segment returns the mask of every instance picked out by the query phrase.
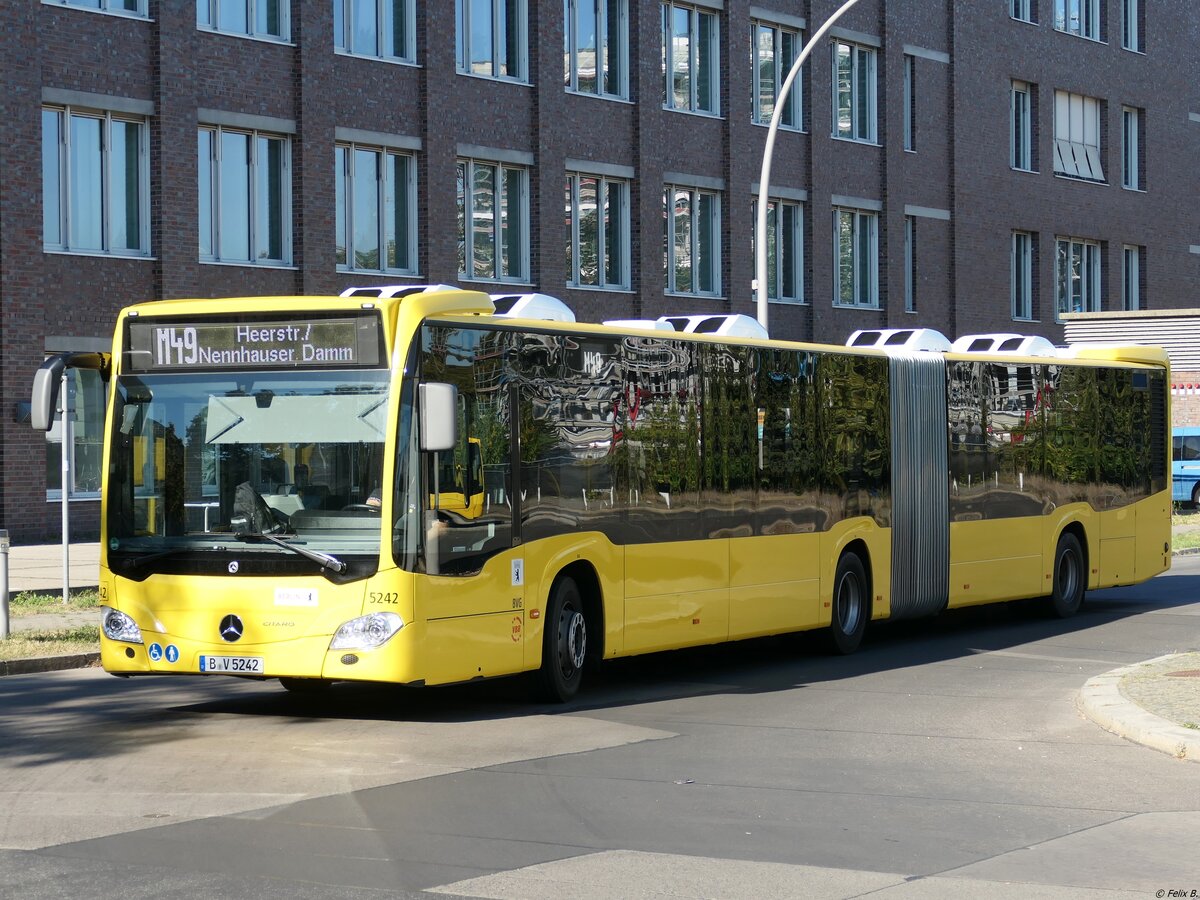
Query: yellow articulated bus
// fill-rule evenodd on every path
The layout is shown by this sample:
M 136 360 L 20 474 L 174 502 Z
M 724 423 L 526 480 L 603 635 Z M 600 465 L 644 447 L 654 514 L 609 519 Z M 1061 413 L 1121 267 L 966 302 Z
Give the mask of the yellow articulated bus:
M 103 667 L 117 676 L 222 674 L 277 679 L 289 690 L 313 690 L 341 680 L 436 685 L 528 672 L 548 700 L 571 699 L 590 664 L 627 655 L 822 628 L 836 651 L 854 652 L 869 621 L 931 615 L 947 608 L 1039 597 L 1060 617 L 1075 613 L 1087 590 L 1145 580 L 1169 567 L 1168 358 L 1157 349 L 1096 347 L 1040 356 L 1008 352 L 903 352 L 666 331 L 658 328 L 515 318 L 497 313 L 487 294 L 438 286 L 343 296 L 160 301 L 130 307 L 118 318 L 113 353 L 52 357 L 34 379 L 34 425 L 49 428 L 64 365 L 102 367 L 111 382 L 104 464 L 101 571 Z

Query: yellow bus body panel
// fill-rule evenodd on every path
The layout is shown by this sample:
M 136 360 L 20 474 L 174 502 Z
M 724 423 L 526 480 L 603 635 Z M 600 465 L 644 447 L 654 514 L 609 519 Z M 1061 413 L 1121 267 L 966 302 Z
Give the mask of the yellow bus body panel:
M 1042 590 L 1044 549 L 1043 545 L 1044 517 L 1032 516 L 957 522 L 950 523 L 950 558 L 949 607 L 953 608 L 997 602 L 1036 595 Z
M 730 591 L 729 638 L 744 638 L 816 627 L 820 621 L 821 549 L 820 533 L 807 533 L 730 539 L 729 544 Z

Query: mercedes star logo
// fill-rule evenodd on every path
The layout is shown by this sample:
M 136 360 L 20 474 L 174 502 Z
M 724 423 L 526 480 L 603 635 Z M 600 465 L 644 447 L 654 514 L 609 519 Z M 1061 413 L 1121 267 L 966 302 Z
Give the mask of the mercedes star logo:
M 219 630 L 220 636 L 227 642 L 235 642 L 240 639 L 243 633 L 243 622 L 238 616 L 230 614 L 223 618 L 220 623 Z
M 239 563 L 237 560 L 229 562 L 227 569 L 230 574 L 236 574 L 239 569 Z

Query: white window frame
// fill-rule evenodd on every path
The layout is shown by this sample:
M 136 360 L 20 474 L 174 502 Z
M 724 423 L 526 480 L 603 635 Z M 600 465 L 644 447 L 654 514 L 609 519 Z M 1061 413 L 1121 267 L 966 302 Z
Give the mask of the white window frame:
M 1073 312 L 1095 312 L 1101 310 L 1102 292 L 1102 248 L 1100 243 L 1093 240 L 1060 236 L 1056 240 L 1055 264 L 1056 310 L 1057 315 Z M 1078 270 L 1078 275 L 1073 274 L 1073 270 Z
M 784 304 L 806 304 L 804 271 L 805 267 L 805 203 L 799 200 L 771 196 L 768 200 L 767 224 L 769 240 L 767 252 L 767 297 L 769 302 Z M 784 256 L 789 253 L 792 260 L 792 274 L 790 279 L 785 277 Z M 756 222 L 759 198 L 755 198 L 751 209 Z M 752 236 L 752 258 L 754 254 L 754 240 Z M 778 253 L 781 247 L 785 248 L 785 254 Z M 779 215 L 782 210 L 791 215 Z M 790 226 L 785 220 L 790 219 Z
M 663 105 L 665 109 L 718 117 L 721 113 L 720 92 L 721 83 L 720 30 L 720 16 L 713 9 L 665 1 L 662 5 L 662 45 Z M 687 13 L 689 17 L 686 70 L 688 83 L 688 100 L 683 103 L 676 103 L 673 77 L 675 69 L 674 14 L 678 11 Z M 702 67 L 701 52 L 708 54 L 708 71 L 710 78 L 708 106 L 703 106 L 699 84 Z M 708 20 L 709 26 L 708 42 L 702 41 L 701 20 Z
M 1143 52 L 1141 25 L 1142 0 L 1122 0 L 1122 47 L 1133 52 Z
M 336 171 L 341 197 L 335 195 L 336 214 L 341 216 L 338 238 L 335 242 L 335 257 L 344 249 L 344 258 L 335 264 L 339 271 L 417 275 L 417 179 L 415 154 L 409 152 L 376 146 L 339 141 L 335 143 L 335 169 L 338 164 L 338 155 L 344 155 L 341 171 Z M 370 176 L 357 172 L 358 152 L 374 154 L 383 174 L 375 177 L 373 214 L 376 225 L 376 239 L 379 250 L 379 265 L 374 268 L 351 264 L 350 260 L 358 261 L 354 238 L 357 229 L 355 219 L 358 214 L 356 199 L 359 180 Z M 391 184 L 392 162 L 397 159 L 405 159 L 404 214 L 407 229 L 405 235 L 395 234 L 394 216 L 389 215 L 389 199 L 397 194 L 399 186 Z M 387 252 L 389 238 L 394 238 L 398 251 L 402 246 L 405 257 L 411 262 L 409 266 L 387 266 Z
M 277 9 L 279 21 L 279 33 L 274 33 L 259 26 L 259 12 L 265 10 L 270 0 L 197 0 L 197 27 L 202 30 L 216 33 L 241 35 L 269 41 L 290 42 L 290 0 L 277 0 Z M 246 13 L 246 28 L 235 30 L 220 27 L 220 9 L 226 5 L 241 7 Z
M 1099 42 L 1101 38 L 1101 11 L 1103 5 L 1100 0 L 1054 0 L 1054 26 L 1055 30 Z
M 721 219 L 722 214 L 720 193 L 688 185 L 668 184 L 664 186 L 664 256 L 666 293 L 676 295 L 715 297 L 722 296 Z M 678 279 L 677 255 L 676 200 L 682 193 L 687 195 L 689 221 L 686 254 L 691 287 L 680 287 Z M 711 262 L 711 285 L 709 290 L 698 287 L 697 268 L 693 261 L 706 256 Z M 702 229 L 701 198 L 711 202 L 712 219 L 707 226 L 709 246 L 702 246 Z
M 148 18 L 148 0 L 135 0 L 135 9 L 131 10 L 125 7 L 126 0 L 81 0 L 41 0 L 45 5 L 64 6 L 94 12 L 98 12 L 135 18 Z
M 530 223 L 530 170 L 526 166 L 483 159 L 459 157 L 455 167 L 463 172 L 462 189 L 458 194 L 459 228 L 458 232 L 460 264 L 458 274 L 460 279 L 467 281 L 505 283 L 529 283 L 531 230 Z M 473 187 L 475 172 L 481 168 L 492 169 L 492 274 L 480 274 L 476 269 L 476 253 L 485 249 L 484 232 L 473 227 L 477 214 L 473 207 L 474 193 Z M 509 272 L 502 272 L 505 222 L 502 217 L 505 172 L 514 173 L 518 179 L 517 239 L 519 243 L 515 260 L 510 259 Z
M 915 152 L 914 133 L 915 77 L 915 56 L 905 53 L 904 58 L 903 109 L 903 135 L 904 151 Z
M 1122 301 L 1124 311 L 1134 311 L 1143 309 L 1141 291 L 1142 247 L 1134 245 L 1123 245 L 1123 292 Z
M 291 169 L 292 141 L 289 135 L 271 132 L 201 123 L 197 132 L 209 132 L 213 135 L 210 158 L 207 162 L 211 192 L 208 202 L 211 231 L 209 238 L 212 253 L 200 255 L 200 262 L 229 263 L 243 265 L 290 266 L 292 257 L 291 190 Z M 250 258 L 225 258 L 219 253 L 222 225 L 222 135 L 228 133 L 249 136 L 248 185 L 248 241 Z M 278 258 L 261 254 L 260 249 L 266 239 L 258 202 L 263 163 L 259 158 L 259 139 L 282 141 L 279 205 L 281 254 Z M 198 166 L 205 166 L 206 162 L 198 158 Z M 202 196 L 200 204 L 202 209 L 206 201 Z
M 878 96 L 877 72 L 878 68 L 878 52 L 876 48 L 843 40 L 835 40 L 832 44 L 833 137 L 841 139 L 873 144 L 877 142 Z M 841 60 L 844 54 L 849 60 L 849 85 L 845 90 L 840 82 Z M 844 127 L 841 120 L 842 100 L 845 95 L 849 112 L 849 124 Z M 862 96 L 862 90 L 865 86 L 866 96 Z
M 628 290 L 631 283 L 630 255 L 631 251 L 630 227 L 631 217 L 630 207 L 631 185 L 628 179 L 609 177 L 588 172 L 572 171 L 566 173 L 564 196 L 569 210 L 567 257 L 568 276 L 566 282 L 569 287 L 588 289 Z M 613 249 L 602 223 L 606 218 L 597 215 L 596 234 L 596 280 L 588 281 L 581 277 L 582 257 L 581 221 L 584 214 L 581 202 L 581 183 L 584 179 L 596 181 L 597 204 L 601 206 L 600 198 L 609 196 L 607 219 L 615 224 L 617 242 L 614 279 L 609 277 L 612 266 Z M 612 195 L 617 194 L 615 210 L 612 204 Z
M 916 283 L 916 218 L 908 214 L 905 218 L 904 292 L 905 300 L 905 311 L 909 313 L 915 313 L 917 296 Z
M 836 206 L 833 210 L 833 260 L 834 264 L 833 303 L 835 307 L 880 309 L 879 276 L 879 212 L 851 207 Z M 851 273 L 850 294 L 848 299 L 842 290 L 842 269 L 843 257 L 842 224 L 846 217 L 850 217 L 850 237 L 849 256 Z
M 1031 4 L 1031 0 L 1010 0 L 1010 17 L 1015 20 L 1029 23 L 1033 23 Z
M 147 258 L 150 254 L 150 207 L 149 123 L 147 117 L 72 106 L 48 104 L 43 106 L 42 144 L 43 160 L 42 182 L 43 202 L 43 246 L 47 251 Z M 88 119 L 100 122 L 100 157 L 98 161 L 101 172 L 99 216 L 100 247 L 84 247 L 78 226 L 82 215 L 73 202 L 72 119 Z M 136 125 L 138 133 L 137 164 L 138 222 L 138 248 L 115 247 L 116 235 L 112 148 L 112 128 L 114 123 Z M 54 114 L 58 122 L 58 137 L 55 161 L 46 158 L 45 114 Z M 53 210 L 46 196 L 46 178 L 52 171 L 57 183 L 57 208 Z M 53 221 L 59 240 L 50 240 L 49 227 Z
M 629 99 L 629 23 L 628 0 L 564 0 L 565 42 L 567 49 L 565 56 L 565 87 L 568 92 L 611 99 L 625 100 Z M 584 6 L 591 11 L 595 23 L 596 41 L 594 67 L 594 88 L 581 87 L 580 73 L 587 70 L 580 64 L 586 54 L 579 45 L 579 9 Z M 614 10 L 618 20 L 615 28 L 615 48 L 608 39 L 614 35 L 611 18 Z M 615 72 L 611 66 L 606 73 L 600 62 L 610 58 L 615 61 Z
M 334 48 L 337 53 L 365 58 L 414 64 L 416 60 L 416 35 L 415 0 L 334 0 Z M 368 8 L 374 7 L 375 34 L 372 47 L 359 46 L 355 40 L 354 15 L 356 6 L 361 4 Z M 403 21 L 402 47 L 387 47 L 388 37 L 394 34 L 394 24 L 398 14 Z
M 1102 160 L 1103 156 L 1101 142 L 1102 102 L 1097 98 L 1056 90 L 1055 95 L 1055 148 L 1054 169 L 1056 174 L 1078 179 L 1096 182 L 1105 182 Z
M 472 52 L 474 48 L 471 38 L 473 30 L 471 0 L 456 0 L 456 66 L 459 74 L 499 80 L 527 83 L 529 70 L 528 9 L 527 0 L 489 0 L 491 17 L 490 29 L 491 43 L 489 60 L 491 71 L 474 70 L 471 65 Z M 513 42 L 516 52 L 517 59 L 508 61 L 508 71 L 500 72 L 501 51 L 505 43 L 502 36 L 509 6 L 515 10 L 511 17 L 516 25 L 517 33 Z
M 1032 90 L 1030 85 L 1023 81 L 1013 80 L 1011 84 L 1010 101 L 1010 168 L 1021 171 L 1033 171 L 1032 148 Z
M 1125 106 L 1122 110 L 1122 186 L 1126 189 L 1138 191 L 1143 190 L 1141 158 L 1141 109 Z
M 803 33 L 799 30 L 767 21 L 751 20 L 752 89 L 752 122 L 761 125 L 769 125 L 784 82 L 803 48 Z M 779 129 L 800 132 L 804 131 L 803 118 L 803 92 L 799 77 L 790 89 L 780 121 Z M 763 95 L 762 61 L 761 56 L 763 48 L 760 38 L 769 32 L 773 62 L 772 83 L 770 87 L 770 109 L 766 110 Z M 793 54 L 789 57 L 784 52 L 785 36 L 792 40 Z
M 1011 316 L 1014 321 L 1033 321 L 1033 269 L 1034 237 L 1032 233 L 1015 229 L 1012 233 L 1011 249 L 1010 276 Z

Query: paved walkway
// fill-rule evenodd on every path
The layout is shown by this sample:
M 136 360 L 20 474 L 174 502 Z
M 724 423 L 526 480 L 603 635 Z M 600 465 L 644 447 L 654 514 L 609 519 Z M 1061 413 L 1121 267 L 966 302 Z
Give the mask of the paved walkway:
M 1088 681 L 1082 688 L 1078 700 L 1080 710 L 1097 724 L 1121 736 L 1181 758 L 1200 762 L 1200 651 L 1170 655 L 1110 671 Z M 27 591 L 62 592 L 62 545 L 11 546 L 9 554 L 9 585 L 11 594 Z M 100 622 L 98 610 L 65 609 L 59 612 L 10 619 L 10 631 L 57 629 Z M 70 587 L 94 587 L 98 584 L 99 543 L 72 543 L 69 553 Z M 0 673 L 17 674 L 23 671 L 39 671 L 50 667 L 43 661 L 31 661 L 27 668 L 19 661 L 0 667 Z M 66 666 L 91 664 L 91 660 L 74 657 L 62 660 Z

